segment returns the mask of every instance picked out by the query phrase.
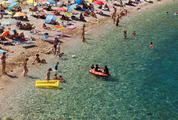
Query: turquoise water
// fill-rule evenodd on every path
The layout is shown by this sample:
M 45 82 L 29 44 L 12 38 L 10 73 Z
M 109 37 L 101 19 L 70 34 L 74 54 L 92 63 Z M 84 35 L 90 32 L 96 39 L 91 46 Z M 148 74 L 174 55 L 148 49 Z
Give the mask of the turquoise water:
M 69 50 L 65 60 L 60 60 L 60 69 L 59 73 L 63 75 L 67 82 L 61 85 L 62 90 L 49 90 L 33 89 L 25 96 L 22 97 L 27 98 L 19 101 L 19 108 L 18 115 L 13 115 L 16 119 L 35 120 L 33 119 L 44 120 L 106 120 L 174 120 L 178 119 L 178 70 L 178 16 L 174 16 L 173 13 L 178 10 L 178 3 L 177 2 L 173 4 L 168 4 L 147 12 L 141 12 L 136 15 L 127 18 L 120 23 L 121 27 L 116 28 L 115 26 L 109 25 L 104 26 L 101 30 L 104 30 L 93 36 L 94 32 L 89 33 L 88 37 L 90 38 L 87 44 L 81 44 L 75 43 Z M 101 65 L 107 65 L 110 69 L 112 76 L 107 79 L 97 77 L 88 73 L 88 68 L 92 63 L 97 63 Z M 123 39 L 122 30 L 128 29 L 128 39 Z M 151 40 L 155 45 L 155 49 L 150 49 L 149 46 Z M 131 34 L 134 30 L 138 33 L 137 37 L 133 38 Z M 75 59 L 71 59 L 71 54 L 75 54 L 78 57 Z M 169 10 L 169 15 L 164 13 Z

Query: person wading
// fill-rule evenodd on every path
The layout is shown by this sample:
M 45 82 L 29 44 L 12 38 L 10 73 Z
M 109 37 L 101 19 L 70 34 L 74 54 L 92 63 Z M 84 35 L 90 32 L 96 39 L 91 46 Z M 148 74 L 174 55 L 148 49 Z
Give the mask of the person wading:
M 116 21 L 116 26 L 119 26 L 120 19 L 120 15 L 118 15 Z
M 82 42 L 85 42 L 86 41 L 85 36 L 85 27 L 86 27 L 84 23 L 82 30 Z

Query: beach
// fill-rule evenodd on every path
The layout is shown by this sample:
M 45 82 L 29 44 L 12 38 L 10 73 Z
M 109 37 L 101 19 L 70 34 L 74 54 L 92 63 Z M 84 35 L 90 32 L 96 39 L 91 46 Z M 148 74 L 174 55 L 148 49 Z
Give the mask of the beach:
M 72 38 L 68 38 L 62 45 L 62 50 L 65 54 L 64 59 L 60 59 L 54 55 L 42 54 L 40 56 L 46 59 L 48 63 L 47 65 L 30 65 L 29 73 L 30 77 L 25 78 L 21 77 L 22 69 L 18 67 L 8 74 L 11 76 L 1 76 L 0 87 L 0 117 L 8 116 L 17 119 L 43 119 L 47 118 L 52 119 L 102 119 L 102 114 L 106 114 L 105 119 L 122 119 L 127 116 L 125 119 L 130 119 L 128 115 L 133 116 L 133 119 L 141 118 L 145 119 L 158 118 L 154 116 L 154 112 L 148 112 L 144 109 L 140 111 L 138 109 L 143 105 L 139 104 L 138 105 L 133 102 L 140 101 L 141 98 L 135 98 L 136 95 L 135 91 L 142 90 L 134 87 L 135 82 L 129 81 L 135 73 L 133 73 L 129 70 L 133 67 L 141 74 L 146 68 L 141 65 L 136 68 L 133 65 L 138 63 L 135 58 L 126 54 L 121 56 L 121 50 L 118 53 L 113 48 L 113 53 L 116 53 L 109 57 L 105 56 L 107 53 L 112 54 L 106 50 L 112 50 L 112 47 L 117 48 L 118 47 L 116 42 L 117 36 L 112 39 L 113 43 L 109 45 L 110 35 L 106 29 L 113 31 L 118 31 L 121 40 L 122 38 L 122 30 L 127 28 L 126 24 L 133 16 L 141 14 L 142 16 L 145 12 L 152 11 L 163 4 L 166 4 L 173 1 L 169 0 L 164 0 L 153 4 L 147 3 L 143 3 L 134 8 L 130 7 L 128 9 L 129 13 L 127 17 L 122 18 L 121 27 L 112 29 L 116 25 L 113 25 L 111 18 L 102 18 L 98 24 L 96 23 L 87 25 L 87 35 L 90 39 L 87 40 L 88 43 L 82 43 L 80 39 L 80 29 L 76 30 L 76 34 Z M 59 74 L 65 75 L 66 83 L 62 84 L 60 90 L 55 90 L 35 89 L 34 83 L 36 79 L 44 79 L 47 69 L 54 66 L 54 64 L 59 61 L 60 63 L 60 69 Z M 102 78 L 93 77 L 89 77 L 88 72 L 89 67 L 93 62 L 97 63 L 108 64 L 114 68 L 114 63 L 117 63 L 118 58 L 114 61 L 117 56 L 123 63 L 118 65 L 122 68 L 127 67 L 129 68 L 125 71 L 118 68 L 111 70 L 112 74 L 111 82 L 102 81 Z M 119 48 L 132 54 L 141 52 L 134 49 L 135 46 L 123 41 L 121 41 L 121 45 Z M 47 43 L 39 41 L 42 49 L 45 46 L 44 50 L 40 49 L 40 50 L 31 49 L 23 54 L 34 55 L 38 52 L 48 51 L 51 46 Z M 147 54 L 152 54 L 154 59 L 161 59 L 155 54 L 148 52 L 139 56 L 145 60 L 150 59 L 143 55 L 150 56 Z M 119 102 L 124 103 L 124 99 L 126 104 L 131 102 L 128 109 L 135 112 L 130 112 L 126 110 L 127 108 L 123 106 L 118 107 Z M 121 93 L 127 93 L 128 97 L 123 94 L 118 99 L 117 92 L 112 93 L 113 88 L 116 90 L 122 89 Z M 89 57 L 85 55 L 87 51 L 93 51 L 93 53 L 88 53 Z M 98 48 L 99 45 L 107 46 L 104 48 Z M 138 112 L 144 112 L 142 117 Z M 134 51 L 132 52 L 127 50 L 126 47 Z M 110 109 L 116 105 L 117 109 Z M 127 61 L 128 58 L 132 59 L 134 61 Z M 130 95 L 135 99 L 132 102 Z M 116 76 L 120 76 L 124 77 L 118 79 Z M 76 58 L 72 58 L 72 55 L 76 55 Z M 114 84 L 121 84 L 121 86 L 117 86 Z M 111 110 L 110 112 L 106 113 L 106 110 Z M 92 49 L 96 47 L 96 52 Z M 99 98 L 95 102 L 95 97 Z M 137 107 L 137 111 L 132 110 Z M 126 112 L 118 113 L 122 110 Z M 146 46 L 143 50 L 147 51 Z M 142 8 L 138 11 L 136 8 Z M 128 30 L 134 30 L 132 27 Z M 102 53 L 103 55 L 98 55 L 98 53 Z M 109 62 L 112 59 L 113 64 Z M 147 79 L 143 77 L 138 79 Z M 93 114 L 92 110 L 97 112 Z M 22 58 L 18 57 L 17 61 Z M 164 117 L 168 118 L 165 113 Z M 137 32 L 141 33 L 141 29 Z M 139 87 L 143 87 L 141 83 Z M 126 87 L 130 84 L 130 88 Z M 148 114 L 145 118 L 144 114 Z M 176 118 L 176 114 L 172 114 Z M 72 72 L 77 70 L 79 72 Z M 86 97 L 84 96 L 89 96 L 92 98 Z M 87 117 L 91 115 L 91 118 Z M 139 48 L 142 44 L 138 46 Z M 60 96 L 59 98 L 55 96 Z M 80 91 L 84 92 L 79 93 Z

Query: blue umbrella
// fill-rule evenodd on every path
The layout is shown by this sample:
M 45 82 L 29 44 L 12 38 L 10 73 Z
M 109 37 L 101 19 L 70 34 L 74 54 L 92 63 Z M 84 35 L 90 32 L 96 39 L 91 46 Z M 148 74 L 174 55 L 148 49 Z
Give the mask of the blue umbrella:
M 56 0 L 49 0 L 47 1 L 51 4 L 56 4 Z
M 77 4 L 73 4 L 73 5 L 68 6 L 68 12 L 72 12 L 73 10 L 77 8 Z
M 8 10 L 12 10 L 14 7 L 18 5 L 18 2 L 13 2 L 9 7 L 8 5 Z

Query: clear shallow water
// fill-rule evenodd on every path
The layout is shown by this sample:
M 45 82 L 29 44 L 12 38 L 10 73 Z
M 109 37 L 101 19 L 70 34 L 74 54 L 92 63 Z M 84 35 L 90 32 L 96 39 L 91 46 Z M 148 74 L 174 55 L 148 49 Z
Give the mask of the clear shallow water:
M 29 90 L 29 93 L 25 96 L 22 97 L 26 100 L 19 100 L 19 108 L 18 115 L 12 115 L 17 119 L 42 119 L 46 120 L 53 119 L 80 120 L 78 119 L 87 120 L 145 120 L 149 119 L 174 120 L 178 119 L 178 72 L 177 68 L 178 64 L 178 16 L 173 16 L 173 14 L 177 9 L 178 3 L 162 6 L 161 6 L 155 10 L 141 14 L 141 11 L 138 15 L 130 17 L 121 23 L 122 27 L 116 28 L 112 26 L 103 27 L 108 30 L 94 35 L 89 34 L 96 37 L 90 37 L 89 44 L 79 44 L 77 43 L 73 45 L 68 52 L 67 60 L 60 61 L 60 72 L 65 78 L 68 81 L 62 85 L 62 90 L 43 90 L 39 89 Z M 111 71 L 112 75 L 108 80 L 88 74 L 88 68 L 93 63 L 98 63 L 101 65 L 107 64 Z M 126 40 L 123 39 L 122 31 L 127 28 L 129 33 L 129 38 Z M 149 49 L 149 44 L 152 40 L 156 47 L 155 49 Z M 135 39 L 130 35 L 135 29 L 138 35 Z M 70 57 L 73 53 L 79 58 L 73 59 Z M 169 10 L 169 15 L 164 13 Z

